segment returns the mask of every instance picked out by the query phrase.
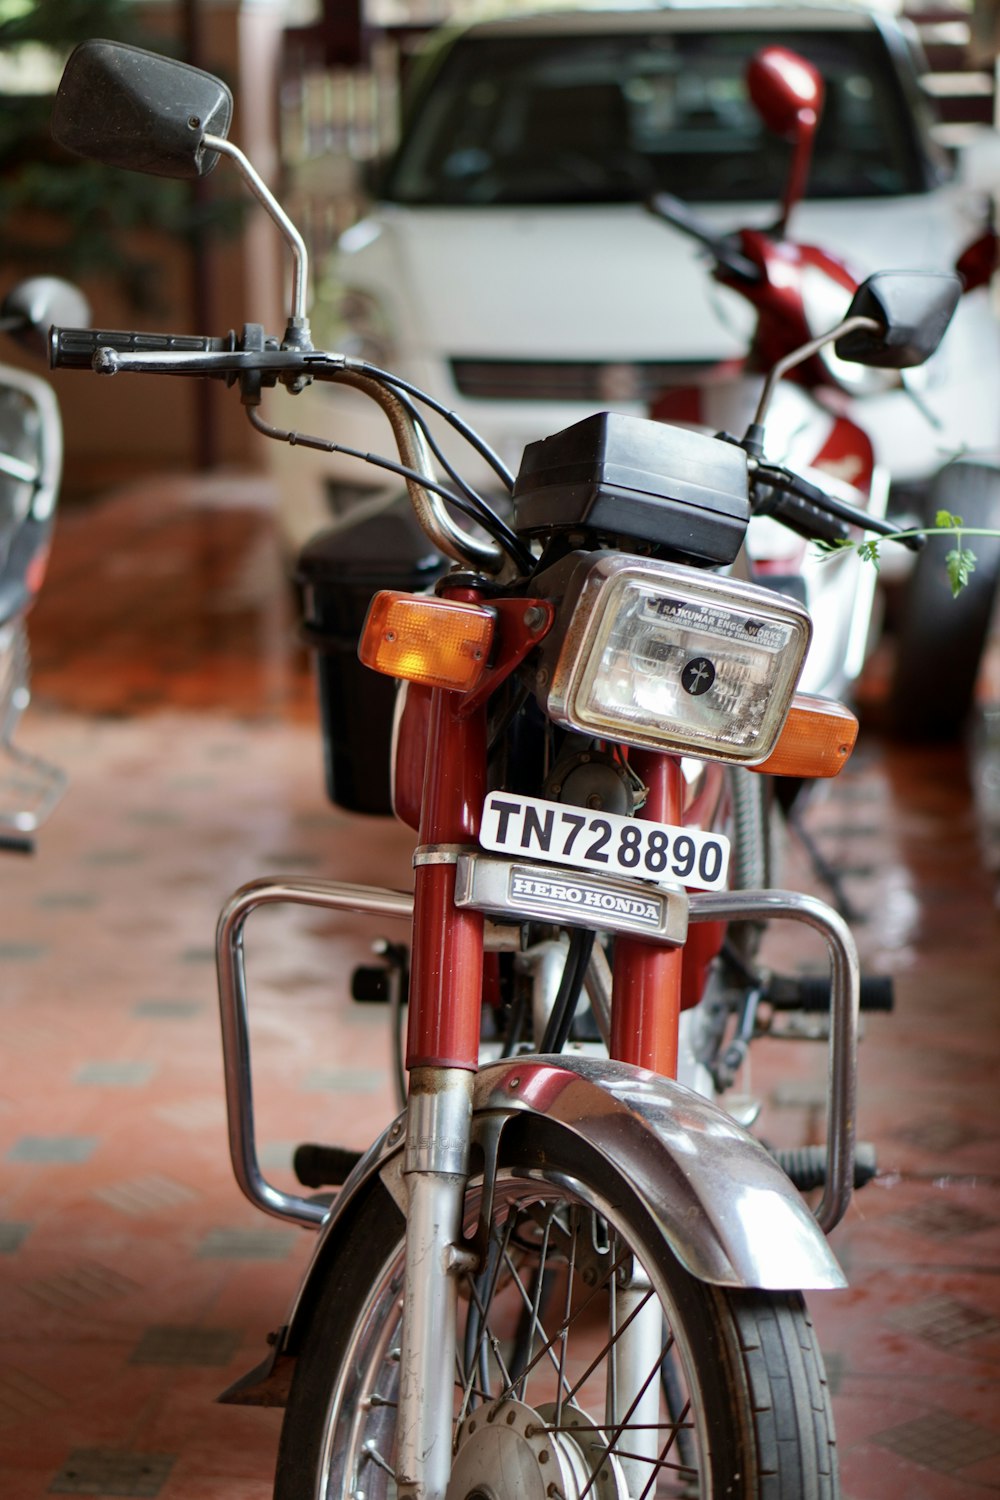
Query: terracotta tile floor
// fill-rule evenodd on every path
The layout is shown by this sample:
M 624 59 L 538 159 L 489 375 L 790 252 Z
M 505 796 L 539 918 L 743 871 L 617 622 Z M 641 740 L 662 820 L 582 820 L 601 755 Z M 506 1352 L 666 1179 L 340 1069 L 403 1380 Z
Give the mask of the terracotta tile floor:
M 231 889 L 258 873 L 294 872 L 406 885 L 410 837 L 392 825 L 342 815 L 325 803 L 312 689 L 275 546 L 265 484 L 215 480 L 152 486 L 64 516 L 47 587 L 32 623 L 36 696 L 20 738 L 69 770 L 70 788 L 30 859 L 4 856 L 0 956 L 3 1051 L 0 1078 L 0 1496 L 23 1500 L 54 1493 L 192 1500 L 257 1500 L 269 1494 L 279 1415 L 213 1404 L 218 1392 L 262 1357 L 266 1332 L 281 1322 L 311 1237 L 256 1215 L 230 1181 L 211 952 L 216 913 Z M 870 1019 L 862 1057 L 860 1134 L 879 1148 L 881 1176 L 858 1197 L 834 1242 L 852 1281 L 850 1291 L 812 1300 L 833 1380 L 847 1500 L 968 1500 L 1000 1490 L 1000 963 L 995 830 L 1000 830 L 1000 723 L 994 757 L 892 749 L 867 737 L 847 774 L 809 809 L 811 831 L 845 874 L 867 967 L 897 977 L 897 1015 Z M 376 930 L 304 912 L 255 917 L 248 941 L 260 1127 L 268 1169 L 284 1184 L 293 1143 L 319 1137 L 362 1146 L 391 1113 L 385 1014 L 347 1001 L 348 978 Z M 799 1041 L 760 1048 L 753 1084 L 767 1097 L 766 1130 L 777 1143 L 821 1138 L 822 1051 Z M 809 939 L 779 938 L 774 952 L 785 963 L 816 963 Z M 790 845 L 787 883 L 813 881 L 800 849 Z

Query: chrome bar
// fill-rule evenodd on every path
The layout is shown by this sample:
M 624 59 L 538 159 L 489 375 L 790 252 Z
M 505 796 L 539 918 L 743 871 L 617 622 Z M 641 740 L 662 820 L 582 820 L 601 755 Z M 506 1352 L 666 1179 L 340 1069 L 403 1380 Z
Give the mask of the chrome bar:
M 250 1202 L 268 1214 L 317 1229 L 327 1214 L 327 1207 L 309 1198 L 277 1189 L 263 1177 L 257 1155 L 253 1106 L 249 1021 L 243 943 L 243 929 L 251 912 L 263 905 L 288 903 L 412 920 L 413 898 L 410 893 L 332 882 L 263 878 L 245 885 L 231 897 L 220 915 L 215 939 L 230 1155 L 236 1182 Z
M 852 1196 L 856 1129 L 857 1053 L 860 969 L 856 946 L 849 927 L 834 910 L 816 898 L 805 894 L 774 890 L 726 892 L 699 892 L 690 894 L 689 921 L 764 920 L 785 918 L 802 922 L 820 932 L 826 942 L 831 962 L 831 1014 L 827 1101 L 826 1185 L 814 1215 L 824 1233 L 828 1233 L 841 1221 Z

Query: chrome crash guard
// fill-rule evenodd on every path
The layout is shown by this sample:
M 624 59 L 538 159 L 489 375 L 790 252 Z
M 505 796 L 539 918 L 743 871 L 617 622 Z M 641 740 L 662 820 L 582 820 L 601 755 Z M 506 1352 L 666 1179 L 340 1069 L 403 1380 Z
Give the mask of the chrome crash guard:
M 827 1097 L 826 1190 L 813 1213 L 769 1153 L 719 1106 L 670 1079 L 610 1059 L 529 1055 L 484 1065 L 474 1078 L 472 1134 L 488 1191 L 506 1123 L 526 1113 L 536 1113 L 617 1165 L 634 1181 L 676 1256 L 693 1275 L 709 1283 L 744 1288 L 803 1290 L 845 1287 L 846 1281 L 824 1238 L 844 1216 L 853 1191 L 859 968 L 853 937 L 838 914 L 815 898 L 797 893 L 767 890 L 690 894 L 689 921 L 794 920 L 818 930 L 826 942 L 831 966 L 831 1015 Z M 235 1177 L 246 1197 L 265 1213 L 321 1231 L 291 1312 L 268 1360 L 223 1395 L 225 1401 L 253 1404 L 282 1404 L 299 1339 L 353 1207 L 378 1178 L 406 1211 L 402 1167 L 406 1114 L 397 1118 L 360 1160 L 332 1202 L 281 1190 L 264 1178 L 256 1149 L 243 940 L 246 918 L 261 905 L 288 903 L 404 919 L 412 916 L 412 897 L 406 893 L 339 883 L 272 879 L 253 882 L 235 893 L 219 918 L 217 950 L 230 1151 Z

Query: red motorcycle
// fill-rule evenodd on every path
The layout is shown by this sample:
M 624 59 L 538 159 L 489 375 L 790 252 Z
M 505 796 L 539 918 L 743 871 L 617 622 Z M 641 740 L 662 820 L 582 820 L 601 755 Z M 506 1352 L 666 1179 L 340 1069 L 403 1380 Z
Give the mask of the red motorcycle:
M 375 595 L 360 639 L 361 660 L 408 687 L 394 754 L 396 811 L 416 832 L 413 893 L 322 882 L 258 881 L 234 895 L 218 924 L 218 954 L 232 1160 L 241 1189 L 263 1211 L 319 1231 L 314 1257 L 269 1357 L 229 1398 L 286 1407 L 274 1493 L 281 1498 L 371 1496 L 432 1500 L 678 1496 L 836 1496 L 836 1460 L 826 1383 L 801 1291 L 845 1284 L 826 1239 L 851 1197 L 858 960 L 846 925 L 820 902 L 791 892 L 727 890 L 728 839 L 709 817 L 709 782 L 685 774 L 696 763 L 801 775 L 835 774 L 849 755 L 856 725 L 842 706 L 795 693 L 812 626 L 797 600 L 721 574 L 741 549 L 757 485 L 782 493 L 798 523 L 826 530 L 869 520 L 732 442 L 605 412 L 527 448 L 516 480 L 486 453 L 515 502 L 508 525 L 442 460 L 425 411 L 455 420 L 392 373 L 310 345 L 303 243 L 250 164 L 226 138 L 232 99 L 216 78 L 134 49 L 90 41 L 72 54 L 58 96 L 53 131 L 67 148 L 141 170 L 192 177 L 229 158 L 284 230 L 294 257 L 292 316 L 280 340 L 253 324 L 222 339 L 54 328 L 51 357 L 58 366 L 219 378 L 237 387 L 254 427 L 274 439 L 325 445 L 263 418 L 263 391 L 317 379 L 347 383 L 381 405 L 397 438 L 399 461 L 366 457 L 403 476 L 421 529 L 452 565 L 431 594 L 392 589 Z M 359 1160 L 328 1146 L 312 1148 L 311 1178 L 336 1196 L 284 1193 L 261 1175 L 254 1135 L 242 933 L 251 911 L 278 900 L 400 918 L 412 928 L 406 1107 Z M 832 1035 L 826 1189 L 812 1214 L 773 1158 L 719 1107 L 676 1082 L 681 1011 L 705 961 L 688 935 L 762 917 L 801 920 L 822 932 L 831 953 Z M 958 296 L 951 276 L 873 277 L 835 335 L 842 356 L 898 368 L 927 357 Z M 514 1008 L 524 958 L 538 937 L 565 931 L 569 940 L 539 1049 L 480 1066 L 481 1016 L 498 992 Z M 584 986 L 608 1044 L 603 1060 L 561 1051 Z M 686 788 L 697 784 L 706 800 L 696 826 Z

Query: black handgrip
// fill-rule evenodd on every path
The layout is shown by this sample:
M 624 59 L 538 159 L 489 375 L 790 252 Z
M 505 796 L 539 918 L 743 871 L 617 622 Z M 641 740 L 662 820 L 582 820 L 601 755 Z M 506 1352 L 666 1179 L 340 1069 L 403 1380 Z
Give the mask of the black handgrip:
M 77 329 L 52 327 L 49 337 L 49 368 L 93 368 L 95 356 L 105 349 L 121 353 L 159 353 L 172 352 L 193 354 L 223 352 L 233 348 L 233 336 L 219 337 L 169 334 L 97 329 Z
M 758 464 L 754 480 L 755 487 L 764 486 L 765 493 L 761 503 L 755 507 L 759 514 L 774 514 L 793 530 L 800 530 L 789 517 L 779 513 L 775 501 L 766 494 L 768 488 L 776 495 L 790 496 L 830 518 L 900 543 L 911 551 L 919 551 L 926 543 L 926 535 L 922 533 L 907 533 L 890 521 L 872 515 L 858 507 L 835 497 L 791 471 L 774 465 Z M 817 539 L 835 540 L 836 536 L 817 531 L 806 535 L 815 535 Z
M 840 500 L 806 481 L 799 476 L 792 475 L 792 491 L 811 503 L 820 505 L 832 515 L 838 517 L 848 523 L 891 540 L 895 540 L 908 549 L 915 552 L 921 550 L 926 543 L 926 536 L 922 533 L 906 534 L 894 523 L 883 518 L 872 516 L 862 509 Z
M 850 529 L 845 522 L 831 515 L 811 501 L 788 491 L 775 491 L 755 513 L 772 516 L 791 530 L 809 540 L 838 542 L 850 539 Z

